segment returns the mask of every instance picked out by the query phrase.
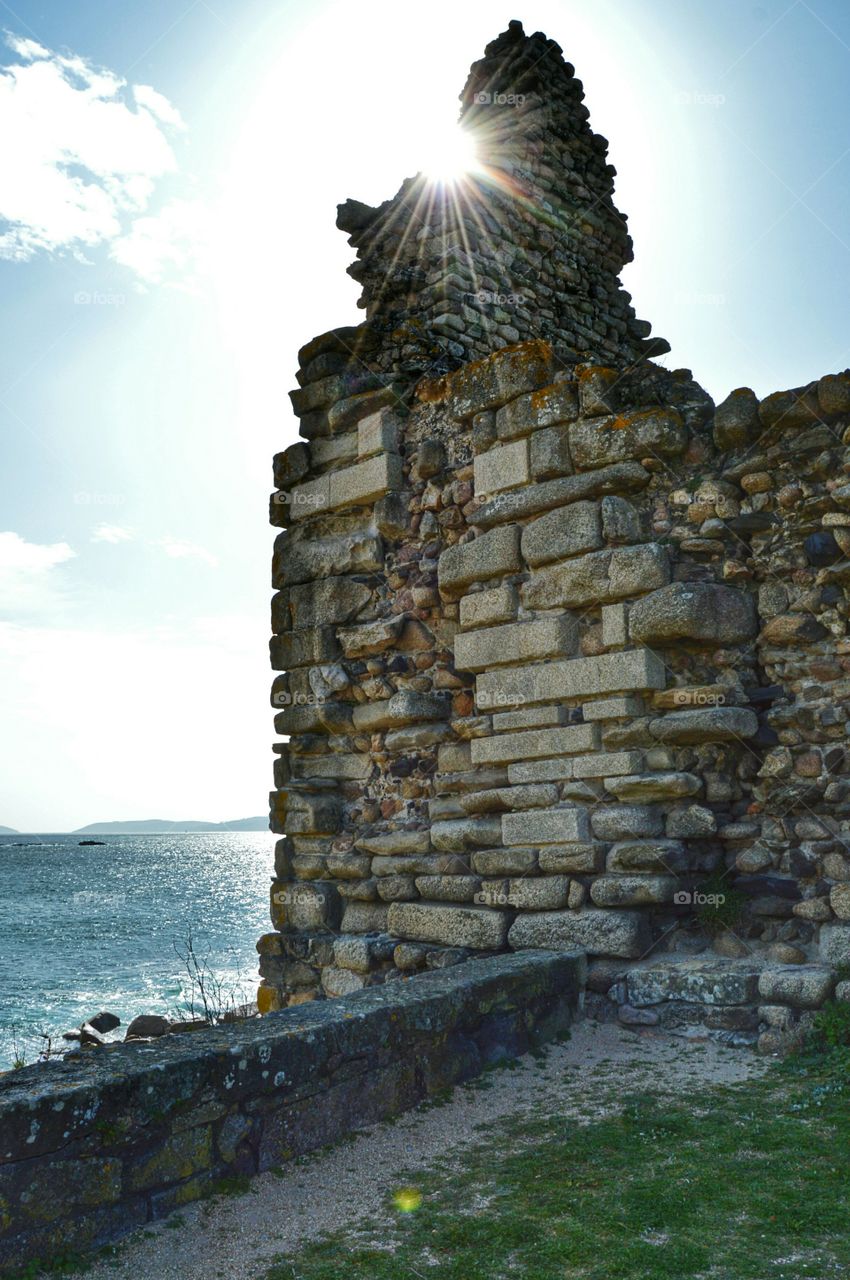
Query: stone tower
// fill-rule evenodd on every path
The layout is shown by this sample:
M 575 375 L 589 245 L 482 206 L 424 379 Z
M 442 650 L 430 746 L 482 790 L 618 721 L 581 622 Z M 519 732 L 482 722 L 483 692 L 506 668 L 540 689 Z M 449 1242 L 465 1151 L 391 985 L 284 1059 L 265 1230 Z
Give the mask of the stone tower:
M 304 439 L 275 457 L 272 655 L 277 734 L 271 828 L 279 834 L 271 899 L 273 931 L 259 940 L 262 1012 L 341 993 L 511 947 L 582 948 L 590 958 L 588 1005 L 604 1016 L 705 1028 L 729 1039 L 774 1044 L 834 988 L 836 964 L 850 962 L 850 787 L 845 750 L 850 643 L 846 630 L 850 560 L 850 378 L 844 373 L 762 400 L 741 388 L 717 408 L 687 370 L 669 370 L 652 360 L 670 349 L 636 318 L 618 277 L 633 248 L 616 205 L 606 143 L 589 126 L 580 83 L 555 43 L 512 23 L 473 67 L 462 95 L 462 121 L 476 139 L 480 168 L 447 189 L 417 176 L 377 210 L 349 199 L 337 222 L 350 236 L 366 321 L 321 335 L 301 349 L 293 405 Z
M 340 206 L 337 226 L 348 232 L 359 259 L 348 271 L 364 287 L 361 302 L 373 331 L 382 335 L 380 366 L 409 373 L 443 371 L 523 339 L 547 339 L 560 363 L 596 357 L 620 363 L 670 350 L 666 341 L 649 338 L 650 324 L 637 320 L 617 277 L 633 254 L 625 219 L 613 203 L 614 168 L 607 163 L 607 141 L 590 128 L 581 85 L 557 44 L 539 33 L 527 38 L 516 21 L 473 66 L 461 96 L 461 125 L 474 139 L 479 166 L 459 184 L 443 187 L 420 175 L 405 182 L 396 196 L 376 209 L 351 200 Z

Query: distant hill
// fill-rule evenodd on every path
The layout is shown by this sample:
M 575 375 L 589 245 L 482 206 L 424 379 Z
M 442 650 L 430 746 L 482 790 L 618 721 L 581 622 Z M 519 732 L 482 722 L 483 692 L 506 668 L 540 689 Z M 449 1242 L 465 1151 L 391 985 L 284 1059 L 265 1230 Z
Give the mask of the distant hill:
M 17 830 L 10 827 L 0 825 L 0 835 L 21 834 Z
M 258 816 L 217 823 L 192 820 L 180 821 L 172 821 L 155 819 L 101 822 L 89 824 L 74 831 L 69 834 L 99 835 L 110 834 L 154 834 L 185 833 L 215 831 L 243 831 L 256 832 L 269 830 L 268 817 Z

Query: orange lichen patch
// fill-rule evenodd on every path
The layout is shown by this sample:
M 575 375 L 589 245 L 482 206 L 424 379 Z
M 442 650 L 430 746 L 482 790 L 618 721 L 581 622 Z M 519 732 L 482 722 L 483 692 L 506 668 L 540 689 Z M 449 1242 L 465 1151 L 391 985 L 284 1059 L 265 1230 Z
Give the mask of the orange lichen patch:
M 586 383 L 592 379 L 596 380 L 601 377 L 607 380 L 615 380 L 620 377 L 620 373 L 616 370 L 606 366 L 591 364 L 585 364 L 577 368 L 576 373 L 577 378 L 580 384 Z
M 552 358 L 552 345 L 542 339 L 534 339 L 523 342 L 509 345 L 490 355 L 468 363 L 452 374 L 448 375 L 451 390 L 459 383 L 464 383 L 485 375 L 505 363 L 522 367 L 526 365 L 533 368 L 536 363 L 548 363 Z
M 640 427 L 643 422 L 653 419 L 658 412 L 656 408 L 638 410 L 628 414 L 618 414 L 611 418 L 600 418 L 598 424 L 601 429 L 612 430 L 623 430 L 633 427 Z
M 447 374 L 437 378 L 422 378 L 415 388 L 414 393 L 417 399 L 423 403 L 438 403 L 443 401 L 449 393 L 449 379 Z
M 257 990 L 257 1007 L 260 1014 L 262 1015 L 280 1010 L 282 1006 L 281 996 L 277 988 L 260 984 Z
M 538 413 L 544 413 L 549 407 L 551 402 L 563 394 L 564 388 L 564 383 L 558 383 L 533 391 L 530 397 L 530 406 L 533 412 Z

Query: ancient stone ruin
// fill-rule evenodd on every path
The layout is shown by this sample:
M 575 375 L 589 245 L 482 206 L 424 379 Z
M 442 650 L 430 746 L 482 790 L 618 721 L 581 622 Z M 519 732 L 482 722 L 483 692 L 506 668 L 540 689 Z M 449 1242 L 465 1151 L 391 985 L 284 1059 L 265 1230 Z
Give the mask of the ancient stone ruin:
M 475 956 L 534 948 L 588 952 L 587 1008 L 596 1015 L 783 1049 L 830 994 L 848 994 L 841 967 L 850 964 L 850 795 L 846 743 L 850 686 L 850 372 L 763 398 L 739 388 L 717 407 L 688 371 L 656 362 L 670 349 L 635 315 L 618 275 L 633 254 L 625 217 L 616 210 L 606 140 L 591 130 L 580 82 L 554 42 L 512 23 L 472 68 L 461 98 L 463 126 L 475 136 L 481 168 L 454 187 L 413 178 L 378 209 L 347 200 L 337 218 L 358 255 L 349 273 L 362 284 L 363 324 L 325 333 L 303 347 L 292 403 L 304 438 L 275 457 L 272 668 L 277 745 L 271 823 L 279 838 L 271 897 L 274 930 L 259 941 L 263 1012 L 401 979 Z

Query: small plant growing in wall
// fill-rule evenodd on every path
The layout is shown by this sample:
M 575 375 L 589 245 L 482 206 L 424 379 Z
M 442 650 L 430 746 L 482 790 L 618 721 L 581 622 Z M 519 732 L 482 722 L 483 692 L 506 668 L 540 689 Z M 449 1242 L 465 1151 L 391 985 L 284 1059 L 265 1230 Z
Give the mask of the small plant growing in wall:
M 699 886 L 694 895 L 697 921 L 702 929 L 713 938 L 726 931 L 735 929 L 743 921 L 746 902 L 746 895 L 730 886 L 727 877 L 717 874 Z

